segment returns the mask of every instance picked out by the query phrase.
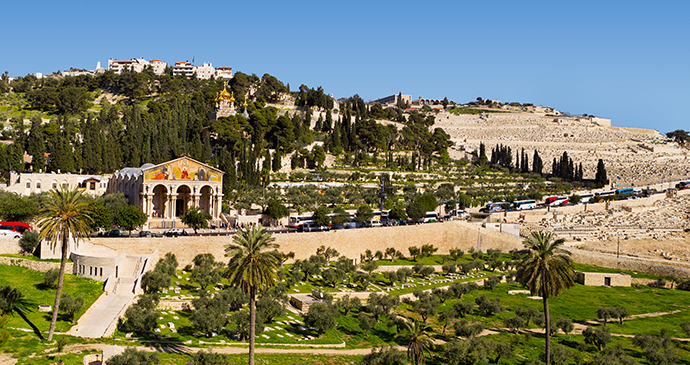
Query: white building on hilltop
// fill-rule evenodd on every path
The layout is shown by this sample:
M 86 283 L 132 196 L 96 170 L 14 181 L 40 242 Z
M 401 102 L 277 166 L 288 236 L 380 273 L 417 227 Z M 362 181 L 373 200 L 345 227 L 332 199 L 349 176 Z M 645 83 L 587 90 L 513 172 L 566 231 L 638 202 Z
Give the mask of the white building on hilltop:
M 232 68 L 230 67 L 222 66 L 215 69 L 215 78 L 217 79 L 228 80 L 232 79 Z
M 119 60 L 108 59 L 108 70 L 110 70 L 117 74 L 122 74 L 122 72 L 141 72 L 148 66 L 152 67 L 153 71 L 156 75 L 162 75 L 164 72 L 167 65 L 164 61 L 158 60 L 156 59 L 149 61 L 140 57 L 140 59 L 123 60 L 117 61 Z
M 194 75 L 196 67 L 191 63 L 186 61 L 179 61 L 181 62 L 176 62 L 174 66 L 173 67 L 173 75 L 176 76 L 184 75 L 186 77 L 191 77 Z

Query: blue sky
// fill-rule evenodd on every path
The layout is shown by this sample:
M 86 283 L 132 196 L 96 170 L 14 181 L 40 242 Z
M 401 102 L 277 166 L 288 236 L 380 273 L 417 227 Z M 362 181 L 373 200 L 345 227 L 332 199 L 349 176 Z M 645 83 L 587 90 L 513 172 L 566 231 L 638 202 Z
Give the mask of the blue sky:
M 295 89 L 301 84 L 319 87 L 339 98 L 358 94 L 366 101 L 397 93 L 467 102 L 480 97 L 505 101 L 529 102 L 576 114 L 584 113 L 611 118 L 613 125 L 656 129 L 663 133 L 677 129 L 690 129 L 686 107 L 690 92 L 690 2 L 684 1 L 438 1 L 434 2 L 408 1 L 203 1 L 24 1 L 3 4 L 3 38 L 0 56 L 0 72 L 8 71 L 14 77 L 36 72 L 48 73 L 73 67 L 93 69 L 100 60 L 105 66 L 108 59 L 157 58 L 169 63 L 195 59 L 196 63 L 208 62 L 250 74 L 272 74 Z

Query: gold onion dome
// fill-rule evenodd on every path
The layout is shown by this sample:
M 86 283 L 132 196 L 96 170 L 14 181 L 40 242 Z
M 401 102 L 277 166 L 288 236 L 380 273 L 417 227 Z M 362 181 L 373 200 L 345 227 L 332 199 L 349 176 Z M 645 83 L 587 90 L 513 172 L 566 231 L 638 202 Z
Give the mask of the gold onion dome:
M 236 102 L 235 101 L 234 96 L 230 93 L 228 92 L 226 88 L 224 88 L 218 95 L 218 96 L 216 99 L 217 102 L 219 102 L 223 100 L 227 100 L 232 103 Z

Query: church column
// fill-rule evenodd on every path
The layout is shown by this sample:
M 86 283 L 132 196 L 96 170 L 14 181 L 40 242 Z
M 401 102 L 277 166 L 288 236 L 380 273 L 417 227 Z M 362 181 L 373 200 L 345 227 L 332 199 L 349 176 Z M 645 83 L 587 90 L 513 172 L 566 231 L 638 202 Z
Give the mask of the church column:
M 153 208 L 153 194 L 146 194 L 146 213 L 149 218 L 153 217 L 152 216 Z
M 167 218 L 171 219 L 175 219 L 176 203 L 178 195 L 177 193 L 172 193 L 170 194 L 169 195 L 169 200 L 170 204 L 169 205 L 168 216 Z
M 214 196 L 214 204 L 213 215 L 214 219 L 218 219 L 222 210 L 222 198 L 223 194 L 218 194 Z
M 196 193 L 192 195 L 192 207 L 195 208 L 200 208 L 200 194 Z

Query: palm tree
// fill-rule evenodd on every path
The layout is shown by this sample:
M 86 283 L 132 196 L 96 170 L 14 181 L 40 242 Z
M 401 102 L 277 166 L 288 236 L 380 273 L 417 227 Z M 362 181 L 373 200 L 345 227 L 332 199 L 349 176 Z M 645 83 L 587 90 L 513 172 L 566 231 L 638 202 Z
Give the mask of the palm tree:
M 408 320 L 405 324 L 407 332 L 407 338 L 409 341 L 407 348 L 407 353 L 408 359 L 411 359 L 414 365 L 423 364 L 425 352 L 431 357 L 431 350 L 433 347 L 433 341 L 427 332 L 430 328 L 415 318 L 414 320 Z
M 233 239 L 233 243 L 226 245 L 226 256 L 231 256 L 226 274 L 230 282 L 237 286 L 250 296 L 250 341 L 249 364 L 254 365 L 255 329 L 256 316 L 255 312 L 256 296 L 258 292 L 274 285 L 278 279 L 277 270 L 281 263 L 281 254 L 277 251 L 278 245 L 274 243 L 274 237 L 262 227 L 255 226 L 245 230 L 239 230 Z
M 556 239 L 553 233 L 535 231 L 523 241 L 528 254 L 520 261 L 516 275 L 516 281 L 529 288 L 532 295 L 542 296 L 545 316 L 545 341 L 546 365 L 550 365 L 550 344 L 551 326 L 548 302 L 549 296 L 557 296 L 564 290 L 574 285 L 574 274 L 573 263 L 569 252 L 561 248 L 565 241 L 564 239 Z
M 92 230 L 89 224 L 92 220 L 91 212 L 88 207 L 88 198 L 78 189 L 68 190 L 63 187 L 58 190 L 51 190 L 38 216 L 39 240 L 47 239 L 52 249 L 59 244 L 61 245 L 61 262 L 52 318 L 49 330 L 48 341 L 52 341 L 53 334 L 55 329 L 64 280 L 65 269 L 69 247 L 69 238 L 72 237 L 76 246 L 82 240 L 88 238 Z

